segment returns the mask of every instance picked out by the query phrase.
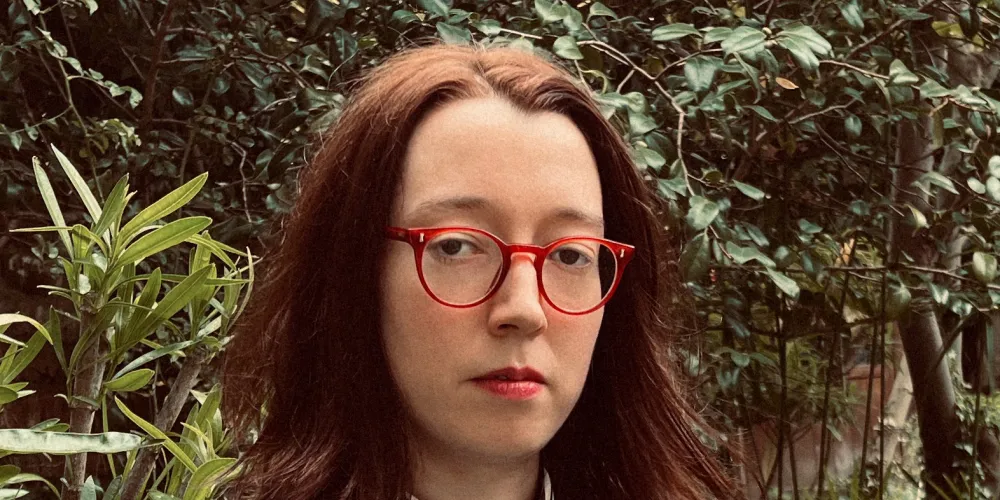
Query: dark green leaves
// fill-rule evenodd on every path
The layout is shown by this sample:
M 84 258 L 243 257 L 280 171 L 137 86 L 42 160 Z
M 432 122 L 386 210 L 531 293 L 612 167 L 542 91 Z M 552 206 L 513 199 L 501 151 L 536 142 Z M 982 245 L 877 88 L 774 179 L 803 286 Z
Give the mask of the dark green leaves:
M 987 284 L 991 283 L 996 279 L 998 267 L 997 259 L 994 255 L 976 251 L 973 255 L 972 265 L 973 275 L 982 283 Z
M 697 56 L 688 60 L 684 66 L 684 74 L 688 84 L 689 89 L 695 92 L 701 92 L 709 89 L 714 81 L 718 69 L 722 62 L 719 58 L 707 56 Z
M 696 281 L 702 278 L 707 273 L 710 262 L 710 242 L 708 237 L 703 231 L 692 239 L 684 248 L 679 260 L 680 270 L 685 281 Z
M 720 211 L 719 207 L 715 202 L 700 196 L 692 196 L 690 200 L 690 209 L 685 219 L 688 225 L 694 230 L 699 231 L 707 227 L 718 215 Z
M 172 94 L 173 98 L 176 102 L 182 106 L 187 107 L 192 107 L 194 104 L 194 99 L 193 95 L 190 90 L 185 87 L 177 87 L 172 90 Z
M 757 201 L 764 199 L 765 193 L 759 189 L 751 185 L 738 181 L 734 180 L 733 182 L 734 184 L 740 192 L 754 200 Z
M 830 54 L 832 47 L 829 42 L 811 27 L 799 23 L 795 23 L 785 28 L 776 38 L 778 44 L 787 49 L 800 67 L 807 71 L 816 71 L 819 66 L 818 56 L 824 56 Z
M 553 46 L 553 52 L 554 52 L 561 57 L 572 60 L 582 60 L 583 56 L 578 47 L 575 39 L 571 36 L 562 36 L 556 39 Z
M 418 3 L 422 9 L 439 17 L 447 17 L 452 6 L 452 0 L 418 0 Z
M 855 139 L 861 136 L 862 129 L 862 123 L 861 119 L 857 116 L 853 114 L 849 114 L 845 120 L 845 131 L 850 138 Z
M 723 41 L 721 45 L 726 54 L 738 53 L 743 54 L 753 54 L 762 50 L 767 37 L 762 31 L 744 26 L 742 26 L 732 31 Z
M 677 23 L 669 25 L 661 26 L 654 29 L 651 34 L 653 41 L 670 41 L 675 40 L 692 35 L 700 35 L 700 33 L 693 25 L 685 23 Z
M 913 85 L 919 82 L 919 78 L 906 67 L 905 63 L 898 59 L 892 61 L 889 69 L 890 85 Z
M 466 28 L 458 27 L 446 23 L 440 22 L 435 25 L 436 26 L 437 31 L 442 40 L 450 44 L 465 44 L 471 40 L 471 32 Z
M 599 17 L 603 16 L 610 17 L 617 19 L 618 17 L 616 13 L 602 3 L 600 2 L 596 2 L 591 5 L 590 10 L 588 17 Z

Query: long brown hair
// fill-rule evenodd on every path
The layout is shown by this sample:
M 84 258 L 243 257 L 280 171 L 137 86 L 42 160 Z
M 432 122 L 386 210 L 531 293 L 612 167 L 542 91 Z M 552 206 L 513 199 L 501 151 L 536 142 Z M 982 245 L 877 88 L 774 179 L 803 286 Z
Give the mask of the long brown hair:
M 711 451 L 699 439 L 696 429 L 706 427 L 689 404 L 666 355 L 675 333 L 663 321 L 666 305 L 657 299 L 665 286 L 677 286 L 672 272 L 659 270 L 661 237 L 646 186 L 630 158 L 626 143 L 600 112 L 589 92 L 558 66 L 538 56 L 514 49 L 435 45 L 403 51 L 372 71 L 347 105 L 337 124 L 324 135 L 317 153 L 301 177 L 299 198 L 268 258 L 269 266 L 224 357 L 224 414 L 241 433 L 260 428 L 259 437 L 240 459 L 246 470 L 230 491 L 254 498 L 404 500 L 410 482 L 402 401 L 389 372 L 379 327 L 378 272 L 387 245 L 383 233 L 399 183 L 405 149 L 416 124 L 432 108 L 457 99 L 493 96 L 504 98 L 525 111 L 553 111 L 570 117 L 587 139 L 598 163 L 608 238 L 636 245 L 637 252 L 614 299 L 607 305 L 590 372 L 581 397 L 563 426 L 542 452 L 542 463 L 551 475 L 554 493 L 562 499 L 674 499 L 731 498 L 735 490 Z

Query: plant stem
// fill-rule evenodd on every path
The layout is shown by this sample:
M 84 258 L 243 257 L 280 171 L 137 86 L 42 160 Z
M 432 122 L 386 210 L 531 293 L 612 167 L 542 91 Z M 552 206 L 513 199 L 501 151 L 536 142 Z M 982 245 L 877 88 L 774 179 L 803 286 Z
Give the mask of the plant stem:
M 197 382 L 201 371 L 207 363 L 210 357 L 208 351 L 197 346 L 184 363 L 165 400 L 163 406 L 157 414 L 154 422 L 157 428 L 167 433 L 176 421 L 190 392 Z M 138 497 L 149 474 L 154 468 L 158 447 L 146 447 L 139 450 L 135 463 L 122 488 L 121 498 L 134 500 Z
M 78 397 L 84 397 L 91 401 L 95 400 L 98 396 L 104 376 L 105 362 L 109 347 L 103 333 L 95 334 L 93 340 L 86 349 L 80 361 L 81 368 L 74 378 L 70 398 L 70 427 L 69 432 L 87 434 L 91 433 L 96 407 Z M 63 488 L 61 499 L 66 500 L 79 500 L 86 477 L 87 453 L 67 455 L 64 473 L 68 482 Z M 85 313 L 81 320 L 81 333 L 91 323 L 92 315 Z M 82 333 L 80 341 L 84 341 Z

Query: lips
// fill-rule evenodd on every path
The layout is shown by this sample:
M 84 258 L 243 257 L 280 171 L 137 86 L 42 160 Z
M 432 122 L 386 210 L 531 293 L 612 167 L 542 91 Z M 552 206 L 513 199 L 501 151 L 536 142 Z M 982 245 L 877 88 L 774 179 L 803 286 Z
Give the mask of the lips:
M 489 380 L 510 381 L 515 382 L 526 381 L 541 384 L 545 384 L 545 379 L 543 375 L 537 371 L 529 367 L 516 368 L 514 367 L 506 367 L 501 369 L 490 372 L 475 378 L 474 380 L 481 381 Z

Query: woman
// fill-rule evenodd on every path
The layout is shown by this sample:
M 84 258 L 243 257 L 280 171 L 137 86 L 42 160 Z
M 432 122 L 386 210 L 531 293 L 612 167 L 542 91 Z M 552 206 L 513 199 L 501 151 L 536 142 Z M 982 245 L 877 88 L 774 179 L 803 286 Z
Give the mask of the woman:
M 348 104 L 301 179 L 301 193 L 241 327 L 225 359 L 226 413 L 240 429 L 261 425 L 258 440 L 242 457 L 246 472 L 231 490 L 237 497 L 419 500 L 475 499 L 681 499 L 728 498 L 734 494 L 724 472 L 693 430 L 701 425 L 665 361 L 671 333 L 661 321 L 658 231 L 646 189 L 621 138 L 602 116 L 589 93 L 560 68 L 538 57 L 515 49 L 432 46 L 403 52 L 374 70 Z M 254 422 L 262 405 L 267 406 L 262 422 Z

